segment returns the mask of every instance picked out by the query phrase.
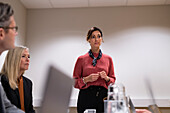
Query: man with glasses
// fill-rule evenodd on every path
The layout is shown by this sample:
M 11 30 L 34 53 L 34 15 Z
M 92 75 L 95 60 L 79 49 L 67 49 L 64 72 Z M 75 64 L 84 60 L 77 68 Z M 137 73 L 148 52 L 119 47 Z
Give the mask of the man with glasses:
M 0 2 L 0 56 L 2 52 L 6 50 L 11 49 L 15 47 L 14 43 L 15 39 L 16 34 L 17 36 L 17 31 L 18 27 L 16 25 L 13 14 L 14 12 L 10 5 L 6 4 Z M 24 112 L 20 110 L 13 105 L 11 103 L 7 98 L 3 88 L 2 87 L 1 82 L 0 83 L 0 113 L 24 113 Z M 0 77 L 0 82 L 1 80 L 1 79 Z

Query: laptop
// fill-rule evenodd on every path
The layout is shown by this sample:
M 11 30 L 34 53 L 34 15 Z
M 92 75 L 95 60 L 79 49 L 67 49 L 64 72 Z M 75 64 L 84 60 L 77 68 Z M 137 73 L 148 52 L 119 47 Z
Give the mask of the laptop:
M 71 93 L 72 90 L 73 80 L 68 76 L 59 70 L 52 66 L 50 66 L 48 72 L 47 80 L 46 83 L 46 87 L 44 91 L 44 94 L 42 104 L 39 113 L 68 113 L 69 109 L 69 105 Z

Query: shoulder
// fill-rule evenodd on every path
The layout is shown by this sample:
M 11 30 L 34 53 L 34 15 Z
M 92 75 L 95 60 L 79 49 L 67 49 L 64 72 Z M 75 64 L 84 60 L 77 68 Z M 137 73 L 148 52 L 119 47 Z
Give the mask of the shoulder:
M 105 54 L 101 54 L 103 55 L 102 58 L 103 56 L 103 60 L 108 61 L 112 64 L 113 64 L 113 61 L 111 56 Z
M 28 83 L 31 84 L 32 84 L 32 81 L 28 78 L 24 76 L 23 75 L 23 80 Z
M 103 54 L 101 55 L 105 58 L 109 58 L 108 59 L 112 60 L 112 57 L 106 54 L 101 53 Z
M 1 75 L 1 82 L 4 83 L 8 83 L 9 81 L 6 75 Z
M 78 57 L 78 60 L 82 60 L 88 58 L 89 58 L 89 54 L 87 53 Z
M 1 75 L 1 84 L 3 87 L 5 91 L 12 89 L 11 88 L 9 84 L 9 81 L 6 75 Z

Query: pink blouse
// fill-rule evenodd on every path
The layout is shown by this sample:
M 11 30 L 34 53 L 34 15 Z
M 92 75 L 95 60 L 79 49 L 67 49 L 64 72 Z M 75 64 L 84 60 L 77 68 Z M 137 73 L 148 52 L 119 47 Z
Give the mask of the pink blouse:
M 102 53 L 102 57 L 98 60 L 97 59 L 97 63 L 95 67 L 93 67 L 92 63 L 93 59 L 90 57 L 88 53 L 86 53 L 86 54 L 79 57 L 78 58 L 75 65 L 73 75 L 74 80 L 75 78 L 75 83 L 74 87 L 80 89 L 84 89 L 88 88 L 88 87 L 93 85 L 94 86 L 102 86 L 106 88 L 107 90 L 110 83 L 114 83 L 116 79 L 115 76 L 114 71 L 113 62 L 111 57 L 107 55 Z M 97 80 L 97 81 L 92 82 L 88 82 L 87 84 L 84 83 L 82 78 L 88 76 L 93 73 L 97 73 L 103 71 L 105 71 L 108 77 L 109 76 L 111 81 L 107 82 L 103 79 L 100 76 Z M 96 58 L 98 55 L 97 53 L 93 53 L 93 54 Z

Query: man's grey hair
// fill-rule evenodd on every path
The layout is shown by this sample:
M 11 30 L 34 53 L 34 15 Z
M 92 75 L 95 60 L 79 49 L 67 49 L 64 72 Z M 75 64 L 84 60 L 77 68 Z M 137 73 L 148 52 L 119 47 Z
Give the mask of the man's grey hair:
M 10 18 L 14 13 L 13 9 L 12 8 L 9 4 L 0 2 L 0 28 L 8 27 L 10 24 L 11 23 Z

